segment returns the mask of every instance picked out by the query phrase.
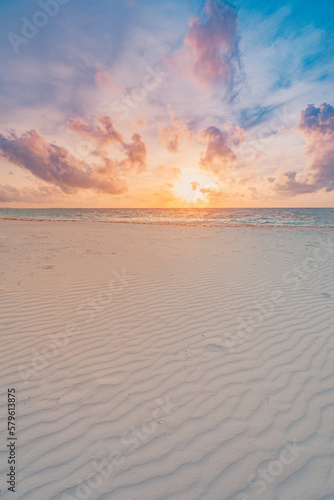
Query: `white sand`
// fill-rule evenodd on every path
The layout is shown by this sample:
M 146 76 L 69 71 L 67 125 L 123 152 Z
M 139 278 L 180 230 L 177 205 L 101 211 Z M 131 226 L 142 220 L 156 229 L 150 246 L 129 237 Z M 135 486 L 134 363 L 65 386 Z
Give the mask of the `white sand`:
M 325 500 L 334 499 L 334 231 L 318 229 L 224 228 L 97 223 L 0 221 L 1 279 L 1 447 L 0 462 L 1 498 L 32 500 L 98 499 L 105 500 L 239 500 L 254 499 L 277 500 Z M 7 390 L 16 387 L 18 400 L 18 492 L 7 492 L 6 477 L 8 470 L 6 445 Z M 263 311 L 254 314 L 254 300 Z

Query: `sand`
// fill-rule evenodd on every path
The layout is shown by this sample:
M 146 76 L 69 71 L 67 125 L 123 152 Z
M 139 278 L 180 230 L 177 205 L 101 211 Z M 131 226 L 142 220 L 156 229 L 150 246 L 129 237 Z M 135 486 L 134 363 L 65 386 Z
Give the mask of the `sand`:
M 334 231 L 314 228 L 228 228 L 76 222 L 4 221 L 0 221 L 1 283 L 1 406 L 0 410 L 1 428 L 0 478 L 1 498 L 32 500 L 98 499 L 105 500 L 248 500 L 328 500 L 334 498 Z M 17 452 L 16 493 L 7 490 L 7 388 L 15 388 L 17 401 Z

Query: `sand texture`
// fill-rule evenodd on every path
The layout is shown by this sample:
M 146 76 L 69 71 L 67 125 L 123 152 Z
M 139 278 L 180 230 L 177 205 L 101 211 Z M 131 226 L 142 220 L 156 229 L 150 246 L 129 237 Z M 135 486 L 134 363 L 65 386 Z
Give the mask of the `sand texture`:
M 29 500 L 249 500 L 334 500 L 334 231 L 306 228 L 199 227 L 78 222 L 0 221 L 1 290 L 1 396 L 0 417 L 1 427 L 0 480 L 1 498 Z M 7 492 L 6 477 L 8 470 L 6 444 L 7 388 L 16 388 L 18 403 L 17 422 L 18 462 L 17 493 Z

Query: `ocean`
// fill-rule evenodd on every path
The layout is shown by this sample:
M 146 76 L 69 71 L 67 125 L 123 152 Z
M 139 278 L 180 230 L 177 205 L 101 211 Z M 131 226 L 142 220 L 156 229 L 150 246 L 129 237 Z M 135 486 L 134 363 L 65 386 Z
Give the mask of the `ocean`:
M 242 226 L 246 225 L 257 226 L 298 226 L 321 227 L 334 227 L 334 208 L 244 208 L 240 209 L 234 208 L 190 208 L 174 209 L 170 208 L 164 209 L 135 209 L 131 208 L 113 209 L 91 209 L 87 208 L 73 209 L 52 209 L 24 209 L 0 208 L 0 218 L 22 219 L 83 220 L 117 222 L 189 224 L 224 226 Z

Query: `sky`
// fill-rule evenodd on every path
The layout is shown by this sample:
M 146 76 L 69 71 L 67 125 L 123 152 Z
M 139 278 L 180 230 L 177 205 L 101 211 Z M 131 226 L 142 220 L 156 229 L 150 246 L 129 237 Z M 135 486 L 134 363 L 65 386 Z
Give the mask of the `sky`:
M 277 2 L 273 0 L 18 0 L 0 0 L 0 207 L 311 207 L 334 207 L 334 4 L 333 0 Z

